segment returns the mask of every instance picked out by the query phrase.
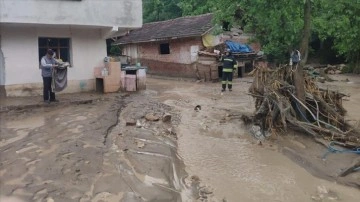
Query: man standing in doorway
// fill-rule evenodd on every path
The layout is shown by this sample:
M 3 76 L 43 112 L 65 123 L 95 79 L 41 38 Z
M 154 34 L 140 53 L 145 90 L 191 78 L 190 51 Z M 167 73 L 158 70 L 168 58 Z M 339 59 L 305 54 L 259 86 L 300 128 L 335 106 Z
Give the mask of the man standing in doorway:
M 230 92 L 231 90 L 232 92 L 232 85 L 233 73 L 236 69 L 237 67 L 237 63 L 235 59 L 231 54 L 231 50 L 230 49 L 226 49 L 225 52 L 225 56 L 223 56 L 221 61 L 223 62 L 222 77 L 222 91 L 223 93 L 226 89 L 226 84 Z
M 46 55 L 42 57 L 41 62 L 41 68 L 43 80 L 43 96 L 44 102 L 48 103 L 53 102 L 57 102 L 59 101 L 55 99 L 55 94 L 52 90 L 51 86 L 52 82 L 52 74 L 53 68 L 57 66 L 56 61 L 53 56 L 54 54 L 53 50 L 49 49 Z

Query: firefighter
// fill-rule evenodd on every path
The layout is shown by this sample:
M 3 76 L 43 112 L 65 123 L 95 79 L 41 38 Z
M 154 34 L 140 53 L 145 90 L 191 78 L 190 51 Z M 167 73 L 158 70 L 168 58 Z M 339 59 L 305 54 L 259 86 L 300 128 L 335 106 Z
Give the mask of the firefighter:
M 231 51 L 230 49 L 226 49 L 225 52 L 225 56 L 222 57 L 221 61 L 223 62 L 222 77 L 222 91 L 223 93 L 226 89 L 226 83 L 230 92 L 231 90 L 232 92 L 232 86 L 233 72 L 235 72 L 237 68 L 237 63 L 234 57 L 232 56 Z

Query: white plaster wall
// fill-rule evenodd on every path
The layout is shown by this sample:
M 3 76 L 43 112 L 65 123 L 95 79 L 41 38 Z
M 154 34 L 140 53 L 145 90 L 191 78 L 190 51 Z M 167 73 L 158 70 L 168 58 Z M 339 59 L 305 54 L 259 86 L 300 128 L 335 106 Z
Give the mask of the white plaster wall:
M 59 25 L 80 25 L 89 26 L 112 27 L 114 26 L 122 28 L 137 28 L 142 26 L 142 0 L 83 0 L 79 1 L 65 0 L 0 0 L 0 23 L 50 24 Z
M 38 37 L 62 37 L 71 38 L 71 57 L 73 67 L 68 69 L 68 79 L 71 81 L 79 81 L 79 89 L 84 87 L 80 85 L 87 85 L 86 81 L 94 78 L 93 72 L 95 66 L 102 66 L 104 57 L 106 56 L 106 42 L 101 36 L 100 29 L 81 29 L 59 28 L 42 28 L 20 27 L 8 27 L 0 26 L 1 46 L 5 61 L 5 85 L 14 85 L 23 84 L 42 83 L 41 72 L 39 68 L 38 43 Z
M 1 40 L 1 33 L 0 36 L 0 85 L 5 85 L 5 63 L 3 54 L 1 46 L 2 41 Z

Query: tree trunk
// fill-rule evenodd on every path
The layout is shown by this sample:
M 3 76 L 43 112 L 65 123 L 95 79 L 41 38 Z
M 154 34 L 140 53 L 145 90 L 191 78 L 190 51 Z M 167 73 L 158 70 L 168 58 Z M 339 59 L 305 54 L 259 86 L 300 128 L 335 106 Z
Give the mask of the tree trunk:
M 303 37 L 300 46 L 300 51 L 302 55 L 302 60 L 301 62 L 302 66 L 306 64 L 308 56 L 309 48 L 309 43 L 311 32 L 311 0 L 306 0 L 304 6 L 304 22 L 303 33 Z
M 310 0 L 306 0 L 304 6 L 304 18 L 303 37 L 300 46 L 300 50 L 302 57 L 302 59 L 300 63 L 297 68 L 297 70 L 294 76 L 296 92 L 296 96 L 304 103 L 305 103 L 305 93 L 304 78 L 303 67 L 305 64 L 307 59 L 308 53 L 309 42 L 311 31 L 311 4 Z M 299 106 L 300 110 L 305 114 L 305 109 L 301 106 Z

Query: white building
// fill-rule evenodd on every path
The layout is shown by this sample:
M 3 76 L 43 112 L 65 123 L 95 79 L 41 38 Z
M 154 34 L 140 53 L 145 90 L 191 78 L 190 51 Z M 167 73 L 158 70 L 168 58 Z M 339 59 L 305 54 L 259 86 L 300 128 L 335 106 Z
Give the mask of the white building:
M 72 67 L 68 69 L 68 86 L 65 92 L 77 92 L 94 90 L 94 67 L 102 66 L 104 57 L 107 55 L 106 48 L 106 39 L 111 37 L 118 36 L 131 29 L 142 27 L 142 0 L 0 0 L 0 96 L 17 96 L 38 95 L 42 94 L 42 81 L 41 72 L 39 68 L 39 60 L 45 53 L 48 48 L 55 50 L 57 54 L 62 60 L 70 62 Z

